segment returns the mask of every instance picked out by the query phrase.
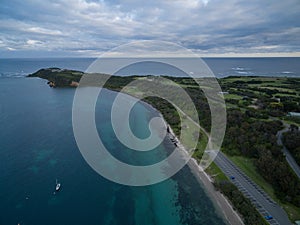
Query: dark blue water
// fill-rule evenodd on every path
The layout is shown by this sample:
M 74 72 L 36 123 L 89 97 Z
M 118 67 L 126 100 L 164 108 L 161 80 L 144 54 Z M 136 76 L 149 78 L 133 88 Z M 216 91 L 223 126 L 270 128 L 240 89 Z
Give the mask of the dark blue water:
M 27 58 L 29 59 L 17 59 L 11 58 L 13 59 L 0 59 L 0 77 L 20 77 L 25 76 L 38 70 L 44 68 L 54 67 L 84 71 L 85 71 L 90 64 L 95 60 L 91 58 L 55 58 L 33 59 Z
M 204 60 L 213 72 L 216 77 L 239 76 L 277 76 L 281 77 L 290 76 L 295 77 L 300 75 L 300 58 L 293 58 L 204 58 Z M 9 77 L 13 76 L 18 77 L 27 75 L 28 73 L 32 73 L 42 68 L 55 67 L 85 71 L 88 67 L 95 59 L 91 58 L 58 58 L 50 59 L 0 59 L 0 77 Z M 141 63 L 124 71 L 119 75 L 134 75 L 132 74 L 146 75 L 150 74 L 157 75 L 168 75 L 179 76 L 186 75 L 173 68 L 165 66 L 161 64 Z M 181 59 L 184 60 L 188 63 L 188 59 Z
M 172 178 L 155 185 L 144 187 L 132 187 L 120 185 L 106 180 L 91 169 L 82 157 L 77 147 L 73 136 L 71 116 L 72 110 L 72 102 L 75 89 L 68 88 L 52 89 L 47 86 L 45 80 L 12 76 L 0 78 L 0 225 L 14 225 L 19 223 L 23 225 L 51 225 L 55 224 L 64 225 L 135 225 L 170 225 L 189 224 L 220 225 L 224 224 L 213 205 L 201 186 L 193 176 L 188 167 L 184 168 Z M 106 91 L 102 102 L 97 105 L 96 120 L 100 133 L 104 131 L 105 142 L 111 151 L 117 158 L 125 148 L 116 139 L 107 120 L 110 112 L 109 107 L 116 93 L 110 91 Z M 132 111 L 132 129 L 147 134 L 148 130 L 145 126 L 156 112 L 152 109 L 142 104 L 138 104 L 136 109 Z M 16 63 L 14 67 L 8 65 L 4 68 L 11 68 L 10 72 L 16 72 L 22 67 L 23 71 L 32 72 L 33 66 L 26 61 L 22 66 Z M 54 194 L 55 182 L 56 178 L 63 184 L 60 192 Z M 160 155 L 164 156 L 168 151 L 168 142 L 160 147 Z M 70 67 L 73 62 L 67 65 L 65 64 L 61 67 Z M 126 161 L 126 154 L 121 156 Z M 46 64 L 40 62 L 39 67 Z M 51 64 L 47 62 L 49 66 L 58 66 Z

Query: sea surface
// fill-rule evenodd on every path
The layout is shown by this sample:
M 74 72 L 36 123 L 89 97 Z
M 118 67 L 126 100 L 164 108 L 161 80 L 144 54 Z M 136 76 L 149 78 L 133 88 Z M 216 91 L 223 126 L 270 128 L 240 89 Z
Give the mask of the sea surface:
M 295 57 L 291 58 L 277 57 L 279 58 L 203 58 L 203 60 L 213 72 L 216 77 L 239 76 L 262 76 L 295 77 L 300 76 L 300 58 Z M 30 58 L 26 59 L 0 59 L 0 77 L 21 77 L 34 72 L 42 68 L 54 67 L 84 71 L 86 71 L 90 65 L 95 61 L 95 58 L 43 58 L 35 59 Z M 122 71 L 117 75 L 149 75 L 147 74 L 158 75 L 185 76 L 186 75 L 173 68 L 157 63 L 151 63 L 140 63 Z M 184 59 L 183 57 L 182 61 L 188 63 L 190 59 Z M 110 59 L 102 59 L 106 61 Z
M 0 60 L 0 71 L 2 75 L 0 81 L 0 225 L 54 225 L 173 225 L 190 224 L 218 225 L 227 224 L 218 212 L 210 199 L 187 166 L 170 179 L 154 185 L 141 187 L 126 186 L 114 183 L 104 178 L 91 169 L 82 157 L 74 139 L 72 127 L 72 105 L 75 89 L 69 88 L 49 88 L 45 80 L 37 78 L 26 78 L 25 75 L 43 67 L 59 67 L 82 70 L 88 64 L 88 60 L 71 59 L 61 60 L 29 60 L 12 59 L 8 60 Z M 116 93 L 105 89 L 97 104 L 96 111 L 96 120 L 98 132 L 104 143 L 114 156 L 124 161 L 132 162 L 132 157 L 126 153 L 127 149 L 116 138 L 110 123 L 110 109 Z M 140 103 L 135 105 L 131 115 L 131 129 L 141 137 L 149 136 L 148 123 L 153 116 L 157 116 L 158 112 L 144 104 Z M 135 158 L 135 164 L 145 164 L 158 162 L 167 156 L 173 144 L 166 140 L 156 149 L 155 154 L 148 153 L 147 157 Z M 61 190 L 55 194 L 56 178 L 61 184 Z

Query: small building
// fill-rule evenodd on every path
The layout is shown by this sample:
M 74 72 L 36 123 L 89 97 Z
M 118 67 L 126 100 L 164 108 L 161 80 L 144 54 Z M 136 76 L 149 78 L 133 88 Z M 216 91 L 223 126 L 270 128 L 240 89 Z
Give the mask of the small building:
M 281 101 L 280 97 L 272 97 L 271 99 L 275 100 L 277 102 L 281 102 Z
M 286 115 L 293 117 L 300 117 L 300 112 L 288 112 L 288 114 Z
M 56 72 L 62 72 L 62 69 L 58 68 L 51 68 L 51 70 L 50 68 L 51 72 L 55 73 Z
M 220 91 L 219 94 L 226 95 L 230 93 L 226 91 Z
M 300 225 L 300 220 L 296 221 L 295 222 L 296 225 Z

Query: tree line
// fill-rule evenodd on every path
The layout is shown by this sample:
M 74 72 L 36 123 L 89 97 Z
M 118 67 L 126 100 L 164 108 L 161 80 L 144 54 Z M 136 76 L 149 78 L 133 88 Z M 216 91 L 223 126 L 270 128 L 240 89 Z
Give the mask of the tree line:
M 282 122 L 274 120 L 272 121 L 263 121 L 252 118 L 246 113 L 239 110 L 228 110 L 227 129 L 223 144 L 223 151 L 230 155 L 234 155 L 243 156 L 254 159 L 255 165 L 258 173 L 268 182 L 271 184 L 275 191 L 276 196 L 282 201 L 291 203 L 299 207 L 300 205 L 300 181 L 291 169 L 285 159 L 280 146 L 277 145 L 277 138 L 276 136 L 277 132 L 283 128 Z

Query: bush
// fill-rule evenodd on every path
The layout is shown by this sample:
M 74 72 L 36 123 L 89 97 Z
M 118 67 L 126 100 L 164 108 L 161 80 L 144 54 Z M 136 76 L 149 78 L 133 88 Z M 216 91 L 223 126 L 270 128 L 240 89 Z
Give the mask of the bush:
M 231 182 L 227 181 L 219 181 L 221 182 L 216 182 L 214 183 L 215 187 L 221 191 L 232 203 L 234 207 L 241 214 L 243 218 L 243 222 L 247 225 L 264 225 L 268 224 L 266 222 L 258 212 L 249 199 L 248 199 L 238 190 L 236 186 L 234 186 Z

